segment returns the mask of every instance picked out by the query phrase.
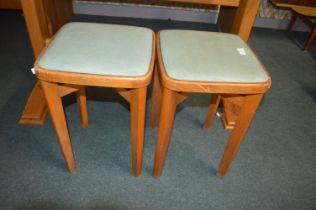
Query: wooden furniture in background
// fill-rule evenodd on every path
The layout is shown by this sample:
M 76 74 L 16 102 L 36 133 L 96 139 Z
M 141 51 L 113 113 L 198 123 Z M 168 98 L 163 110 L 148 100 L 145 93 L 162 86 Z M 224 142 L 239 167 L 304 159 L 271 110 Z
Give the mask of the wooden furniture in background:
M 309 50 L 313 43 L 316 37 L 316 8 L 310 7 L 302 7 L 292 6 L 291 8 L 293 13 L 292 16 L 291 20 L 288 27 L 288 30 L 291 30 L 293 26 L 297 19 L 298 18 L 302 20 L 310 29 L 310 33 L 308 38 L 304 47 L 304 51 L 305 51 Z M 314 21 L 311 20 L 311 18 L 314 18 Z
M 0 0 L 0 9 L 9 9 L 18 10 L 22 9 L 21 5 L 20 0 Z
M 216 5 L 222 5 L 229 6 L 238 7 L 239 3 L 240 0 L 168 0 L 167 1 L 171 2 L 175 2 L 192 3 L 207 4 Z
M 280 7 L 284 7 L 301 6 L 312 7 L 316 7 L 316 1 L 314 0 L 270 0 L 272 4 L 274 4 L 276 6 Z
M 260 4 L 260 0 L 240 0 L 238 6 L 238 7 L 225 6 L 225 5 L 221 6 L 218 18 L 217 26 L 218 24 L 220 31 L 225 32 L 236 34 L 238 34 L 244 41 L 248 41 L 251 31 L 253 25 L 255 20 L 256 14 Z
M 311 46 L 316 36 L 316 21 L 311 21 L 310 18 L 315 18 L 316 16 L 316 1 L 314 0 L 270 0 L 271 3 L 275 6 L 279 8 L 286 9 L 291 9 L 293 13 L 290 23 L 289 22 L 288 30 L 291 30 L 297 18 L 299 18 L 309 27 L 311 31 L 303 50 L 307 51 Z
M 234 127 L 238 118 L 240 111 L 244 101 L 244 97 L 240 95 L 234 94 L 236 95 L 228 94 L 224 94 L 226 95 L 222 95 L 222 101 L 221 99 L 222 107 L 222 113 L 220 113 L 220 117 L 221 119 L 225 130 L 233 130 Z
M 68 22 L 72 17 L 73 13 L 71 0 L 21 0 L 21 3 L 26 24 L 34 55 L 36 59 L 44 48 L 45 48 L 49 40 L 61 26 Z M 37 83 L 34 87 L 29 97 L 21 117 L 19 123 L 26 124 L 44 124 L 45 118 L 47 111 L 47 107 L 45 103 L 44 96 L 39 83 Z

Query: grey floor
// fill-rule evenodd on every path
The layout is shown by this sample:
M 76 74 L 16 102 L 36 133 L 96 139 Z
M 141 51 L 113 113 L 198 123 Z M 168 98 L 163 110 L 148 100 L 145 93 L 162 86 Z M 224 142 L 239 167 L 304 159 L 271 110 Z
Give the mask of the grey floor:
M 180 106 L 176 117 L 164 173 L 160 179 L 154 179 L 152 175 L 153 155 L 157 131 L 149 128 L 147 120 L 143 168 L 143 175 L 137 179 L 131 175 L 129 116 L 128 106 L 109 89 L 88 88 L 90 125 L 87 129 L 81 128 L 76 105 L 72 97 L 65 98 L 65 107 L 78 169 L 72 174 L 68 173 L 58 146 L 49 116 L 44 126 L 26 126 L 17 124 L 26 101 L 36 79 L 30 72 L 33 62 L 33 57 L 22 14 L 18 12 L 0 11 L 0 83 L 0 209 L 195 209 L 316 209 L 316 48 L 315 44 L 309 52 L 303 52 L 301 48 L 307 37 L 307 33 L 291 32 L 254 28 L 249 42 L 272 76 L 273 84 L 263 101 L 229 172 L 223 181 L 215 175 L 229 133 L 222 128 L 220 120 L 216 119 L 213 128 L 207 131 L 201 129 L 211 95 L 199 94 L 193 96 Z M 158 30 L 165 28 L 186 28 L 198 30 L 217 30 L 214 25 L 168 21 L 76 16 L 75 21 L 86 21 L 107 22 L 146 26 Z M 148 108 L 152 98 L 149 93 Z

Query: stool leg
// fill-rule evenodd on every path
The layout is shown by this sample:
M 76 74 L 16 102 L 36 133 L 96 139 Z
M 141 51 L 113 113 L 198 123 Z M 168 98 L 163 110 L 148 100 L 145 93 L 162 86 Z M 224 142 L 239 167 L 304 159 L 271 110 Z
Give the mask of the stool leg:
M 171 131 L 172 130 L 174 118 L 176 110 L 177 98 L 177 93 L 173 91 L 166 88 L 163 88 L 163 92 L 162 105 L 161 109 L 162 111 L 160 117 L 159 128 L 155 154 L 154 163 L 154 175 L 157 179 L 162 173 L 163 169 L 167 151 L 168 149 Z
M 76 95 L 78 106 L 80 117 L 81 123 L 84 128 L 87 128 L 89 124 L 88 113 L 87 107 L 86 94 L 85 87 L 83 86 L 79 88 L 79 89 L 76 93 Z
M 209 106 L 208 111 L 204 124 L 203 128 L 205 129 L 210 128 L 212 124 L 218 108 L 219 103 L 221 99 L 221 96 L 217 94 L 212 94 L 211 99 L 210 105 Z
M 144 141 L 145 123 L 146 101 L 147 86 L 143 88 L 135 89 L 131 90 L 130 111 L 131 109 L 131 136 L 132 158 L 132 164 L 133 172 L 134 176 L 140 176 L 142 171 L 143 148 Z
M 244 101 L 244 103 L 239 114 L 239 116 L 237 120 L 233 130 L 228 140 L 228 142 L 223 155 L 217 174 L 219 177 L 223 178 L 226 174 L 239 148 L 250 124 L 254 116 L 263 96 L 263 94 L 259 94 L 255 95 L 246 95 Z
M 58 138 L 60 147 L 62 151 L 63 155 L 69 171 L 72 172 L 74 171 L 76 167 L 73 153 L 70 139 L 69 135 L 66 121 L 61 99 L 58 89 L 58 85 L 51 83 L 43 81 L 41 81 L 41 85 L 45 96 L 47 105 L 49 110 L 52 121 Z
M 316 22 L 314 26 L 315 27 L 313 27 L 311 32 L 310 33 L 304 48 L 304 52 L 305 51 L 309 50 L 312 45 L 314 40 L 315 40 L 316 36 Z
M 151 109 L 150 124 L 151 128 L 155 128 L 158 127 L 160 114 L 161 108 L 161 104 L 162 90 L 157 67 L 156 66 L 154 73 L 154 81 L 152 95 L 152 104 Z

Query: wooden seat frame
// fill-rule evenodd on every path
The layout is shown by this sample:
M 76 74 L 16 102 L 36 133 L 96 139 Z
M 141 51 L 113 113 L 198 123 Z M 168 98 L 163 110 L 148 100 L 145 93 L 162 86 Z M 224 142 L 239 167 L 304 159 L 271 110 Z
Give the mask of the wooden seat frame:
M 191 93 L 212 93 L 211 101 L 206 119 L 203 126 L 206 128 L 210 127 L 217 111 L 218 105 L 222 96 L 235 94 L 239 96 L 241 94 L 244 98 L 242 106 L 235 125 L 228 140 L 228 143 L 224 152 L 217 174 L 221 178 L 225 176 L 236 154 L 264 94 L 269 88 L 271 84 L 271 77 L 267 82 L 261 83 L 241 83 L 207 82 L 183 81 L 177 80 L 170 78 L 166 72 L 163 62 L 160 45 L 159 33 L 157 39 L 157 47 L 158 67 L 155 71 L 151 115 L 151 128 L 159 127 L 154 162 L 154 168 L 153 172 L 155 177 L 158 178 L 162 173 L 168 148 L 175 115 L 176 107 L 179 103 L 183 102 Z
M 35 63 L 36 75 L 40 81 L 40 85 L 43 91 L 51 118 L 57 135 L 62 153 L 69 171 L 72 172 L 75 170 L 76 166 L 70 139 L 63 107 L 61 97 L 69 94 L 75 92 L 77 93 L 77 100 L 79 107 L 82 125 L 87 128 L 88 124 L 88 116 L 86 100 L 85 87 L 86 86 L 110 87 L 115 89 L 122 97 L 130 103 L 131 121 L 131 137 L 132 159 L 132 168 L 134 176 L 138 176 L 141 175 L 142 168 L 143 146 L 144 138 L 145 118 L 147 87 L 150 83 L 152 77 L 155 57 L 155 34 L 153 33 L 152 55 L 148 72 L 143 76 L 132 77 L 128 76 L 115 76 L 99 75 L 76 73 L 72 73 L 61 71 L 53 71 L 39 67 L 38 60 Z

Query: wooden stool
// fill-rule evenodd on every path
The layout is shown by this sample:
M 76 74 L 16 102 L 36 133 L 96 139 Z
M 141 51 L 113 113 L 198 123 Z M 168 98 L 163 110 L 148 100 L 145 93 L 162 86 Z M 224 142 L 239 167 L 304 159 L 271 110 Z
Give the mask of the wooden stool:
M 236 35 L 212 32 L 205 32 L 185 30 L 165 30 L 158 33 L 157 46 L 157 53 L 159 70 L 155 72 L 152 109 L 151 118 L 151 127 L 157 127 L 159 122 L 159 128 L 154 163 L 154 176 L 158 177 L 162 174 L 177 105 L 183 101 L 190 93 L 212 93 L 212 98 L 205 123 L 205 127 L 209 127 L 216 113 L 221 96 L 229 95 L 230 97 L 234 94 L 244 97 L 242 106 L 239 112 L 238 118 L 230 136 L 221 162 L 217 174 L 220 177 L 224 177 L 236 154 L 259 104 L 264 94 L 271 85 L 271 78 L 252 51 L 242 39 Z
M 292 9 L 293 12 L 291 20 L 288 26 L 288 28 L 289 32 L 292 28 L 298 17 L 299 18 L 311 29 L 309 30 L 311 30 L 308 38 L 306 42 L 304 47 L 304 51 L 308 51 L 312 45 L 316 37 L 316 8 L 308 7 L 293 6 Z
M 137 176 L 141 175 L 144 135 L 146 100 L 147 87 L 151 80 L 153 70 L 155 54 L 155 37 L 153 32 L 149 29 L 137 27 L 105 24 L 89 23 L 70 23 L 63 26 L 58 32 L 45 50 L 44 50 L 35 63 L 35 68 L 36 74 L 40 81 L 46 100 L 53 124 L 58 137 L 59 143 L 67 165 L 70 172 L 74 171 L 76 167 L 66 121 L 62 104 L 61 97 L 70 93 L 76 92 L 80 110 L 82 123 L 84 127 L 88 126 L 88 118 L 85 91 L 84 86 L 94 86 L 115 88 L 119 94 L 125 98 L 130 104 L 131 116 L 131 137 L 133 174 Z

